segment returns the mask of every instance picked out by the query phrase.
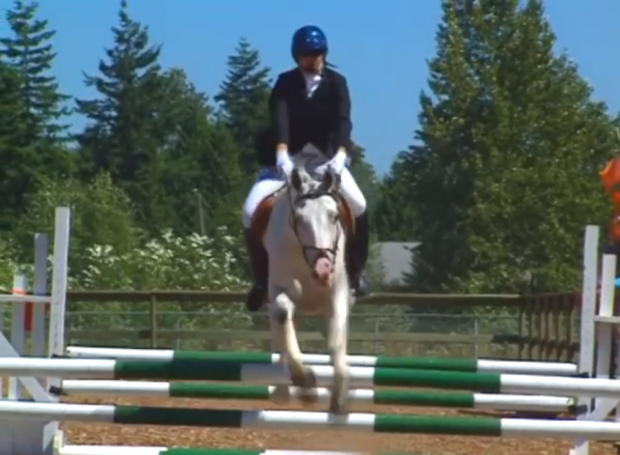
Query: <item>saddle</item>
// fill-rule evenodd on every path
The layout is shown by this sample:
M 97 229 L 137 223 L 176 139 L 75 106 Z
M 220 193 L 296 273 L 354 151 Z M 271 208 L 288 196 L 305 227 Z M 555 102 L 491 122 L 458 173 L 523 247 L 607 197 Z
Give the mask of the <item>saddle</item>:
M 273 208 L 276 196 L 285 188 L 285 184 L 282 187 L 262 200 L 256 209 L 251 221 L 250 229 L 255 236 L 262 239 L 266 231 Z M 343 196 L 338 196 L 340 218 L 343 224 L 347 238 L 351 238 L 355 233 L 355 218 L 349 204 Z

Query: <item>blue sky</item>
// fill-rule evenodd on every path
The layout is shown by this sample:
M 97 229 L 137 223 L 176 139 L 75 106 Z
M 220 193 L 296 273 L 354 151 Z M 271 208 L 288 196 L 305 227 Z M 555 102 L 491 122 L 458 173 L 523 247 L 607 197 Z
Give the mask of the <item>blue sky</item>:
M 394 156 L 412 141 L 418 109 L 417 96 L 426 86 L 427 67 L 425 61 L 433 55 L 435 30 L 440 18 L 440 0 L 260 0 L 129 0 L 130 12 L 135 19 L 149 25 L 153 43 L 163 43 L 162 64 L 183 68 L 198 87 L 212 96 L 226 73 L 226 57 L 231 54 L 240 37 L 245 37 L 262 52 L 264 63 L 277 72 L 291 67 L 289 48 L 290 36 L 296 27 L 310 23 L 323 27 L 331 43 L 330 58 L 348 77 L 354 104 L 355 139 L 367 149 L 368 157 L 381 173 L 387 171 Z M 550 0 L 546 2 L 547 12 L 558 38 L 558 49 L 565 49 L 579 65 L 582 74 L 595 89 L 595 96 L 607 102 L 615 113 L 620 107 L 620 60 L 617 51 L 620 40 L 620 2 L 616 0 Z M 94 95 L 82 83 L 82 72 L 94 73 L 105 48 L 112 44 L 110 27 L 117 24 L 118 0 L 41 0 L 41 14 L 57 32 L 55 42 L 58 58 L 54 71 L 64 92 L 81 98 Z M 83 126 L 83 121 L 76 117 L 75 126 Z M 4 32 L 7 25 L 1 24 L 0 32 Z

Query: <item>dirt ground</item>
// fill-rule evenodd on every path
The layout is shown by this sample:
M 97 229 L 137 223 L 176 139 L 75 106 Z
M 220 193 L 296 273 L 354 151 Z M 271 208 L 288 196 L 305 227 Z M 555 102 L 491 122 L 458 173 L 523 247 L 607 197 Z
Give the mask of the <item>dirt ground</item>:
M 458 436 L 376 434 L 347 431 L 253 430 L 182 427 L 130 426 L 71 422 L 63 424 L 63 428 L 70 444 L 91 444 L 210 448 L 280 449 L 352 451 L 362 452 L 366 454 L 389 453 L 411 453 L 427 455 L 567 455 L 571 444 L 570 440 L 489 438 Z M 114 399 L 106 397 L 73 397 L 65 402 L 180 407 L 234 409 L 302 409 L 294 404 L 282 406 L 263 401 L 224 401 L 220 400 L 131 398 Z M 464 416 L 471 414 L 472 410 L 460 411 L 440 408 L 399 407 L 357 404 L 353 407 L 354 412 Z M 614 445 L 607 443 L 593 443 L 590 453 L 594 455 L 617 455 Z M 318 405 L 312 410 L 325 411 L 325 405 Z

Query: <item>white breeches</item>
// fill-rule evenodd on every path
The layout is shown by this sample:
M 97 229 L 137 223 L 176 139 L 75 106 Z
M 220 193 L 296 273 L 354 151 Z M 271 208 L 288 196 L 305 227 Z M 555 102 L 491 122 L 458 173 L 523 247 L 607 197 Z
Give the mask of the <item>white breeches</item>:
M 243 217 L 243 224 L 245 228 L 249 227 L 255 210 L 262 200 L 282 187 L 284 180 L 278 174 L 274 168 L 263 168 L 259 174 L 258 180 L 253 186 L 244 204 Z M 364 213 L 366 209 L 366 200 L 350 172 L 346 167 L 341 174 L 341 180 L 340 193 L 347 201 L 355 217 L 357 217 Z

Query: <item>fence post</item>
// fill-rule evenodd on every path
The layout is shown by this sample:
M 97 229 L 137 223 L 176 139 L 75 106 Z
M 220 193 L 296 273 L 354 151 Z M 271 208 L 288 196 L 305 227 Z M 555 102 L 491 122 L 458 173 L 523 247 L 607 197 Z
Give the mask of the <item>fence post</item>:
M 150 315 L 150 348 L 156 348 L 157 346 L 157 302 L 155 294 L 151 294 L 149 309 Z

